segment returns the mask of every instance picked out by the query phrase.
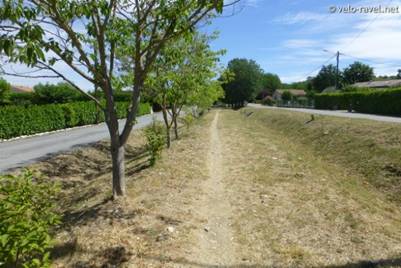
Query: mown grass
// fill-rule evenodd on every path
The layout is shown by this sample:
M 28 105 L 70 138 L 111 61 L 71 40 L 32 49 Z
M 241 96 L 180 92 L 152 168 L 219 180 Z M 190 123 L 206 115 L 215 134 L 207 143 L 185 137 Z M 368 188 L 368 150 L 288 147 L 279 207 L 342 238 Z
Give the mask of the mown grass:
M 315 120 L 307 123 L 311 118 L 310 114 L 298 113 L 289 111 L 263 110 L 245 109 L 245 111 L 255 111 L 250 119 L 268 127 L 272 130 L 283 136 L 288 137 L 295 142 L 303 145 L 306 150 L 313 150 L 314 154 L 323 160 L 333 163 L 342 165 L 346 171 L 358 172 L 366 179 L 363 183 L 368 183 L 379 190 L 386 195 L 388 199 L 401 204 L 401 125 L 394 123 L 384 123 L 371 120 L 350 119 L 325 116 L 315 115 Z

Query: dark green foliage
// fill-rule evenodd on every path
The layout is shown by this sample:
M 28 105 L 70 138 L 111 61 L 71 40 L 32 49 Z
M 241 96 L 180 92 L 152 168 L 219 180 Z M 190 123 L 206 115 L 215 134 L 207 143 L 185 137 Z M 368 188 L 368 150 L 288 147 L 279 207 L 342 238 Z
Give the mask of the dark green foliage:
M 266 89 L 270 91 L 270 94 L 272 94 L 275 90 L 280 88 L 281 86 L 281 81 L 278 75 L 270 73 L 264 73 L 262 77 L 262 85 L 263 89 Z
M 364 64 L 360 62 L 356 61 L 348 67 L 344 69 L 343 74 L 344 82 L 347 84 L 353 84 L 359 82 L 363 82 L 373 80 L 374 76 L 373 68 L 368 65 Z
M 365 113 L 401 116 L 401 88 L 397 88 L 395 89 L 382 90 L 366 89 L 362 89 L 355 91 L 340 93 L 317 94 L 315 97 L 315 108 L 320 109 L 347 109 L 351 107 L 354 110 L 358 112 Z
M 63 103 L 67 103 L 77 101 L 84 101 L 89 99 L 83 95 L 67 83 L 59 83 L 57 84 L 39 84 L 34 87 L 34 104 L 42 104 Z
M 9 102 L 9 98 L 11 89 L 11 85 L 5 80 L 0 78 L 0 105 L 5 104 L 7 104 Z
M 317 92 L 321 92 L 322 91 L 326 88 L 331 86 L 335 86 L 336 82 L 336 68 L 334 65 L 330 64 L 331 65 L 323 66 L 321 69 L 317 75 L 317 76 L 312 79 L 312 85 L 313 89 Z M 339 83 L 340 83 L 342 75 L 340 71 L 339 74 Z
M 264 105 L 273 106 L 275 103 L 274 99 L 270 96 L 266 96 L 262 101 L 263 106 Z
M 253 60 L 243 59 L 236 58 L 230 61 L 227 68 L 229 72 L 233 75 L 232 79 L 222 85 L 225 92 L 225 101 L 235 106 L 242 106 L 245 101 L 251 101 L 255 98 L 257 93 L 262 89 L 262 83 L 263 71 L 259 65 Z
M 29 105 L 34 104 L 35 101 L 34 100 L 35 95 L 32 93 L 28 92 L 24 92 L 22 93 L 11 93 L 9 99 L 9 105 L 23 105 L 25 106 Z
M 154 120 L 153 123 L 144 130 L 145 136 L 147 140 L 147 149 L 150 155 L 150 165 L 154 166 L 153 165 L 157 162 L 155 161 L 160 158 L 162 150 L 165 144 L 166 138 L 165 129 L 162 124 L 156 123 Z
M 283 92 L 281 98 L 283 101 L 291 101 L 293 97 L 293 96 L 291 92 L 286 90 L 286 91 Z
M 58 224 L 60 217 L 54 212 L 55 196 L 58 190 L 57 185 L 44 180 L 39 177 L 34 176 L 29 170 L 22 174 L 17 176 L 0 176 L 0 183 L 0 267 L 50 267 L 50 250 L 52 246 L 50 233 L 50 228 Z
M 75 103 L 59 104 L 37 105 L 26 106 L 8 106 L 0 107 L 0 139 L 7 139 L 23 135 L 27 135 L 44 132 L 72 127 L 97 123 L 97 112 L 96 105 L 92 102 L 73 102 Z M 129 104 L 125 102 L 123 103 L 117 103 L 117 113 L 119 118 L 125 118 Z M 150 104 L 141 104 L 139 108 L 138 115 L 146 114 L 150 112 Z M 98 115 L 99 117 L 99 121 L 104 121 L 104 115 L 101 111 Z

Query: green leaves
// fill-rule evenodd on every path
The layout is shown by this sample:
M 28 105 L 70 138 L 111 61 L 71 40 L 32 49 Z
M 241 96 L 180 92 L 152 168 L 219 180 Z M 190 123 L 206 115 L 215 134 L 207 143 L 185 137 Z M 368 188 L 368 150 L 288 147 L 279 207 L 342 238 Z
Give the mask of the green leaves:
M 17 176 L 4 176 L 0 177 L 0 249 L 0 259 L 3 262 L 0 266 L 10 267 L 16 265 L 24 267 L 49 267 L 49 251 L 51 247 L 51 239 L 49 232 L 51 227 L 58 224 L 60 217 L 55 213 L 54 200 L 56 194 L 59 188 L 56 184 L 45 181 L 40 177 L 36 176 L 28 170 L 24 173 Z

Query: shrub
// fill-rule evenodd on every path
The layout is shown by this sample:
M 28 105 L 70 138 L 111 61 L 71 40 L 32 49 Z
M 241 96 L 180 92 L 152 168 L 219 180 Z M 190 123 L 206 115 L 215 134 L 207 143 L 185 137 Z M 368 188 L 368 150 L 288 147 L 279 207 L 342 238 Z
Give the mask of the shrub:
M 9 102 L 9 98 L 11 89 L 11 85 L 5 80 L 4 79 L 0 79 L 0 104 L 7 104 Z
M 291 101 L 293 97 L 293 94 L 289 91 L 287 90 L 283 92 L 281 98 L 283 101 Z
M 195 117 L 191 114 L 193 113 L 186 113 L 183 117 L 179 117 L 179 120 L 184 124 L 187 129 L 189 129 L 189 127 L 194 123 Z
M 88 99 L 76 90 L 70 85 L 67 83 L 59 83 L 57 84 L 39 84 L 34 87 L 34 94 L 35 104 L 42 104 L 61 103 L 65 103 L 77 101 L 83 101 Z
M 26 107 L 20 106 L 8 106 L 0 107 L 0 139 L 7 139 L 24 135 L 28 135 L 61 129 L 72 127 L 98 123 L 97 119 L 100 121 L 104 121 L 104 113 L 97 110 L 96 105 L 92 102 L 74 102 L 76 103 L 39 105 L 31 105 Z M 129 103 L 117 103 L 117 114 L 119 118 L 125 118 Z M 140 104 L 140 106 L 137 114 L 140 115 L 146 114 L 150 112 L 150 104 Z
M 159 159 L 161 155 L 161 152 L 165 143 L 166 138 L 165 129 L 160 123 L 158 123 L 154 120 L 152 124 L 144 129 L 144 133 L 147 140 L 147 149 L 150 155 L 150 165 L 154 165 L 157 159 Z
M 52 246 L 50 232 L 50 228 L 58 224 L 60 218 L 54 211 L 54 198 L 58 190 L 57 184 L 46 182 L 39 177 L 34 176 L 29 170 L 19 176 L 4 176 L 0 177 L 0 249 L 0 266 L 11 267 L 48 267 L 50 264 L 50 250 Z
M 401 116 L 401 88 L 396 88 L 394 89 L 388 89 L 384 90 L 376 89 L 363 89 L 356 91 L 341 93 L 319 94 L 315 95 L 315 107 L 319 109 L 331 109 L 335 108 L 340 109 L 347 109 L 351 106 L 356 112 L 388 115 Z
M 276 103 L 275 102 L 271 96 L 267 96 L 262 100 L 262 104 L 265 105 L 272 106 Z
M 9 99 L 9 104 L 12 105 L 22 105 L 26 106 L 29 105 L 34 104 L 34 94 L 30 92 L 22 92 L 20 93 L 11 93 Z

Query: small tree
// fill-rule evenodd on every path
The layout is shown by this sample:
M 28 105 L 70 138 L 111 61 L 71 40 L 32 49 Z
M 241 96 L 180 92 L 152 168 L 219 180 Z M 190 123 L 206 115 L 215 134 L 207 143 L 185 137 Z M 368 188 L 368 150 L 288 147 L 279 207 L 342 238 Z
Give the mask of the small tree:
M 0 28 L 2 32 L 0 39 L 0 53 L 5 53 L 8 62 L 21 62 L 34 69 L 40 73 L 30 75 L 5 72 L 5 74 L 40 78 L 47 77 L 62 78 L 76 89 L 98 104 L 104 113 L 110 136 L 113 180 L 113 197 L 125 195 L 125 152 L 124 148 L 134 124 L 144 83 L 160 51 L 168 41 L 191 32 L 200 21 L 214 12 L 222 12 L 224 0 L 178 0 L 174 1 L 140 0 L 133 1 L 119 0 L 40 0 L 2 0 L 0 7 Z M 133 88 L 131 102 L 123 129 L 119 128 L 114 92 L 124 86 Z M 93 85 L 104 93 L 105 103 L 84 91 L 74 83 L 70 75 L 71 71 Z M 129 68 L 123 74 L 119 68 L 123 63 L 124 59 L 129 59 Z
M 178 118 L 184 106 L 196 106 L 200 108 L 208 107 L 222 95 L 216 93 L 216 86 L 219 82 L 211 80 L 217 75 L 215 71 L 216 67 L 217 57 L 221 52 L 214 52 L 210 50 L 208 43 L 210 38 L 204 35 L 195 34 L 191 36 L 174 41 L 164 48 L 156 61 L 153 76 L 148 81 L 148 87 L 157 103 L 161 105 L 166 130 L 167 146 L 170 147 L 171 140 L 170 133 L 171 128 L 174 128 L 175 137 L 178 138 Z

